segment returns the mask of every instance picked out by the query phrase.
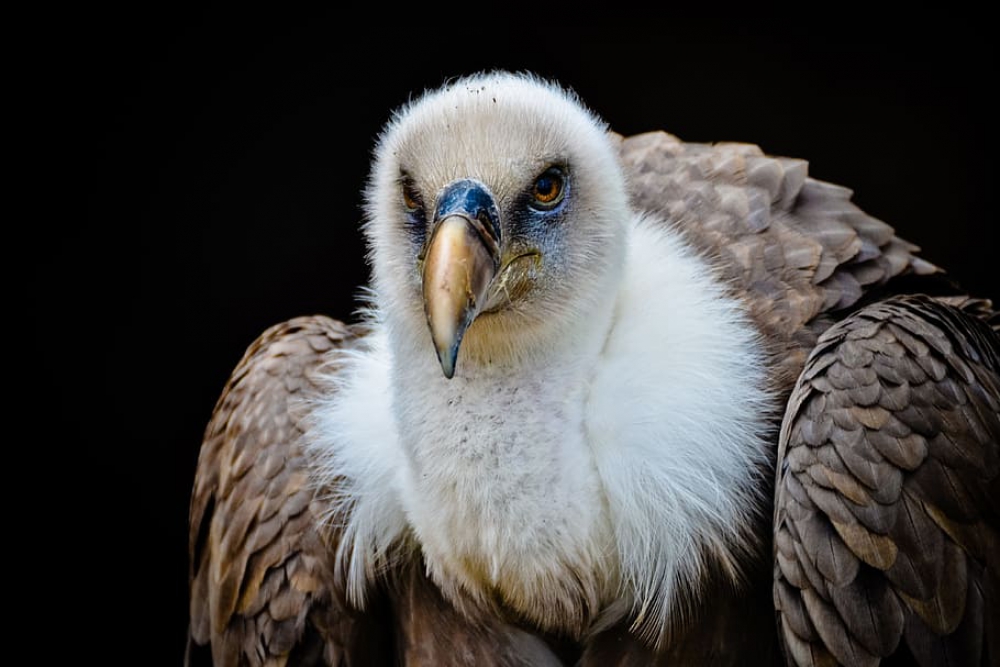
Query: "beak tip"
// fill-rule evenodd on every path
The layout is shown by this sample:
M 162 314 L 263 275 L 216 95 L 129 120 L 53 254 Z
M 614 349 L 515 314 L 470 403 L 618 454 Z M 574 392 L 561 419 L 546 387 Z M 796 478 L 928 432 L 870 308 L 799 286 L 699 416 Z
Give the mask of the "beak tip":
M 454 377 L 458 351 L 458 344 L 453 344 L 443 349 L 437 348 L 437 357 L 443 373 L 446 378 L 450 380 Z

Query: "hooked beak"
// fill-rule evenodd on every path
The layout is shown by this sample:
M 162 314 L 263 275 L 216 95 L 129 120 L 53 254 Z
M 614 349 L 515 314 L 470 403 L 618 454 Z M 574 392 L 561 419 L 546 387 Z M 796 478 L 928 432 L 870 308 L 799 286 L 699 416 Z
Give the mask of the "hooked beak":
M 497 274 L 500 264 L 499 233 L 499 217 L 493 196 L 483 183 L 467 179 L 455 182 L 446 187 L 440 196 L 434 224 L 425 255 L 422 280 L 424 306 L 432 340 L 444 375 L 453 378 L 460 345 L 467 329 L 485 305 L 491 283 Z

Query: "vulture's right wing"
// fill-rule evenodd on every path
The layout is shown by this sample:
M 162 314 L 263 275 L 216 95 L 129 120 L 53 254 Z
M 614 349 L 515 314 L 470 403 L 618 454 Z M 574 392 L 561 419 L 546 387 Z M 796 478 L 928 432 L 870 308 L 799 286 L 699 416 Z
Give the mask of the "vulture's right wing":
M 270 328 L 253 342 L 232 374 L 217 403 L 202 444 L 190 508 L 190 627 L 186 660 L 188 667 L 248 667 L 278 665 L 333 665 L 355 667 L 396 664 L 436 666 L 486 664 L 502 667 L 553 666 L 562 664 L 544 640 L 492 616 L 470 621 L 444 599 L 427 576 L 419 556 L 398 563 L 398 569 L 387 573 L 378 594 L 370 596 L 365 612 L 348 605 L 341 580 L 334 573 L 339 526 L 322 522 L 328 513 L 328 498 L 314 489 L 304 446 L 312 401 L 332 388 L 329 352 L 356 343 L 357 331 L 325 316 L 295 318 Z
M 348 609 L 342 591 L 335 590 L 329 541 L 337 538 L 319 530 L 323 510 L 311 487 L 302 441 L 309 400 L 318 389 L 318 371 L 330 350 L 349 344 L 356 334 L 340 323 L 325 317 L 300 317 L 272 327 L 255 340 L 233 372 L 215 408 L 202 445 L 192 497 L 190 523 L 190 631 L 187 662 L 192 667 L 205 664 L 225 666 L 307 664 L 323 655 L 330 664 L 371 665 L 372 656 L 389 650 L 383 638 L 389 631 L 364 634 L 370 617 Z
M 1000 338 L 979 318 L 924 296 L 898 297 L 864 308 L 828 330 L 820 338 L 791 396 L 781 434 L 775 516 L 775 604 L 789 662 L 800 665 L 874 665 L 893 651 L 910 652 L 921 665 L 995 665 L 1000 663 L 1000 620 L 995 615 L 1000 594 Z

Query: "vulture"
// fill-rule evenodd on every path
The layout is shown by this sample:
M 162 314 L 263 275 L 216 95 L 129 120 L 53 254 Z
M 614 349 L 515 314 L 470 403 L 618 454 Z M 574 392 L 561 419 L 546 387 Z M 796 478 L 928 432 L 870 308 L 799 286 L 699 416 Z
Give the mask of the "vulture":
M 489 70 L 466 75 L 415 96 L 394 113 L 376 140 L 361 216 L 370 276 L 359 311 L 345 320 L 307 314 L 269 327 L 249 346 L 222 391 L 204 433 L 190 502 L 190 613 L 185 662 L 222 667 L 273 665 L 576 665 L 587 667 L 666 665 L 999 665 L 1000 653 L 1000 317 L 988 295 L 969 294 L 896 231 L 852 204 L 852 190 L 809 177 L 806 161 L 769 155 L 753 144 L 684 142 L 663 130 L 625 136 L 614 131 L 571 88 L 533 73 Z

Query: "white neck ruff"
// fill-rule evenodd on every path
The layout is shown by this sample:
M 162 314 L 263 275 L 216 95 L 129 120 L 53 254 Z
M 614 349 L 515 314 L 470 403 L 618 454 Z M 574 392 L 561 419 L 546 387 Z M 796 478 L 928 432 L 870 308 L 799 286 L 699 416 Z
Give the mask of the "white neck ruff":
M 390 564 L 397 550 L 419 545 L 432 578 L 455 604 L 506 605 L 545 628 L 581 634 L 617 598 L 634 613 L 636 630 L 655 642 L 685 594 L 694 592 L 710 558 L 737 579 L 740 559 L 757 545 L 750 530 L 762 504 L 760 475 L 768 458 L 766 436 L 774 421 L 774 403 L 766 388 L 766 360 L 757 332 L 707 264 L 661 221 L 637 219 L 629 228 L 626 262 L 617 296 L 606 312 L 579 319 L 591 330 L 576 332 L 546 360 L 514 368 L 487 365 L 449 381 L 444 378 L 432 352 L 395 340 L 382 312 L 364 349 L 337 353 L 336 391 L 316 406 L 311 448 L 317 485 L 338 488 L 330 513 L 345 528 L 337 556 L 351 600 L 362 606 L 367 585 Z

